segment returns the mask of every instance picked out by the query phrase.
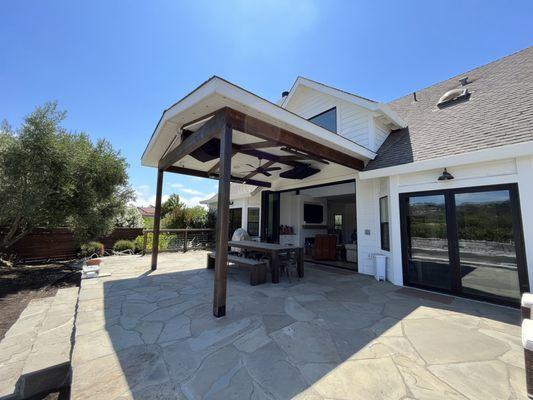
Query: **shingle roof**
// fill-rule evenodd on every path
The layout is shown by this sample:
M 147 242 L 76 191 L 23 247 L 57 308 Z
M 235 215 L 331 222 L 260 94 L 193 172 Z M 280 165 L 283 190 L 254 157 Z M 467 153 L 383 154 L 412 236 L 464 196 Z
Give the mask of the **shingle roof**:
M 367 164 L 365 171 L 467 152 L 533 140 L 533 46 L 486 65 L 464 73 L 417 92 L 417 103 L 411 94 L 390 102 L 389 106 L 407 122 L 408 127 L 390 134 L 378 151 L 378 156 Z M 436 105 L 440 97 L 449 90 L 460 87 L 459 79 L 468 75 L 469 84 L 465 86 L 471 94 L 469 100 L 461 102 L 439 109 Z
M 149 207 L 137 207 L 137 208 L 143 217 L 154 217 L 155 213 L 155 207 L 151 206 L 147 206 Z

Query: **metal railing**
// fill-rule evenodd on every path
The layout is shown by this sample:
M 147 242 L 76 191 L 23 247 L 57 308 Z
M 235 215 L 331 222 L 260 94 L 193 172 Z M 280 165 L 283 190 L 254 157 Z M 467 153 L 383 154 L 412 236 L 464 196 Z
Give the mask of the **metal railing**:
M 180 251 L 187 252 L 188 250 L 203 249 L 208 249 L 214 247 L 215 243 L 215 229 L 207 228 L 202 228 L 198 229 L 159 229 L 160 244 L 159 252 L 170 251 Z M 151 238 L 148 234 L 153 234 L 153 229 L 145 229 L 143 232 L 143 248 L 142 255 L 152 252 L 148 245 Z

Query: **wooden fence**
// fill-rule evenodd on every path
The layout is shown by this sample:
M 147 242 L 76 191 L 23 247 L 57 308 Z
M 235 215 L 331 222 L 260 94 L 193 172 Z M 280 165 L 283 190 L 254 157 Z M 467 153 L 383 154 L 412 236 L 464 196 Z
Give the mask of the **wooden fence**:
M 79 244 L 76 240 L 71 230 L 67 228 L 53 228 L 49 229 L 43 228 L 37 228 L 13 245 L 9 250 L 18 256 L 18 258 L 27 261 L 50 260 L 58 260 L 75 258 L 79 250 Z M 129 240 L 133 240 L 138 236 L 143 235 L 143 228 L 115 228 L 112 233 L 97 240 L 103 243 L 105 248 L 111 248 L 116 241 L 122 239 Z M 0 239 L 3 233 L 0 229 Z

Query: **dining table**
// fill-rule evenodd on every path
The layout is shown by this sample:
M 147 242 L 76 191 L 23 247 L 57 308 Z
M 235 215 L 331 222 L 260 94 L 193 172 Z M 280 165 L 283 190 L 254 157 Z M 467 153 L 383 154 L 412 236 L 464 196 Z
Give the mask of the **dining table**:
M 279 283 L 280 275 L 280 254 L 291 252 L 295 254 L 297 265 L 297 273 L 299 278 L 304 278 L 304 256 L 303 247 L 285 244 L 269 243 L 250 240 L 240 240 L 238 241 L 229 241 L 227 244 L 233 248 L 239 248 L 244 250 L 257 252 L 266 254 L 270 259 L 270 264 L 272 279 L 272 283 Z

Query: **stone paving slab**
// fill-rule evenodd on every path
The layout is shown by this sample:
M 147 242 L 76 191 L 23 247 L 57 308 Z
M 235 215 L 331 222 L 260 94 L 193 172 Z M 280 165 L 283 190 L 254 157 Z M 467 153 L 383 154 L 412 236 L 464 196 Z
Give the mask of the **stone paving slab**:
M 42 325 L 53 301 L 53 297 L 37 299 L 32 299 L 17 320 L 6 333 L 5 337 L 0 343 L 0 400 L 15 398 L 16 390 L 16 386 L 25 364 L 37 336 L 38 332 Z
M 306 264 L 306 278 L 253 287 L 249 285 L 247 270 L 229 269 L 227 316 L 219 319 L 212 317 L 213 271 L 205 269 L 205 252 L 194 251 L 183 254 L 161 253 L 158 271 L 149 271 L 150 258 L 137 255 L 107 258 L 102 272 L 110 272 L 112 276 L 83 281 L 80 291 L 73 358 L 72 399 L 364 399 L 419 400 L 526 399 L 523 355 L 520 346 L 520 316 L 517 310 L 456 298 L 439 303 L 437 297 L 420 296 L 364 275 L 347 275 Z
M 42 323 L 23 368 L 18 388 L 21 396 L 25 398 L 30 397 L 42 392 L 62 387 L 66 384 L 70 376 L 70 355 L 72 347 L 71 338 L 73 331 L 79 287 L 72 287 L 58 290 Z

